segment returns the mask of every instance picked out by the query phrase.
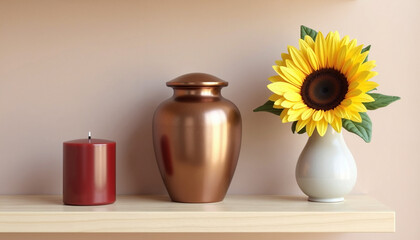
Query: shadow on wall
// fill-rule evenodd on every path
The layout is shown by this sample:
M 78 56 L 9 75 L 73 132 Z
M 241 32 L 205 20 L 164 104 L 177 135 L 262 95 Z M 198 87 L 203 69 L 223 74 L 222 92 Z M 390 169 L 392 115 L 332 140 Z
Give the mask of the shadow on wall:
M 52 165 L 49 163 L 57 163 L 56 158 L 41 156 L 36 159 L 30 159 L 26 161 L 26 167 L 13 171 L 21 176 L 19 180 L 21 188 L 14 191 L 19 192 L 23 192 L 26 194 L 58 194 L 52 190 L 56 189 L 60 189 L 59 195 L 61 194 L 62 184 L 62 180 L 61 176 L 62 172 L 62 166 L 60 163 L 60 168 L 57 168 L 56 165 Z
M 134 108 L 129 108 L 127 113 L 121 121 L 121 125 L 124 129 L 124 138 L 120 140 L 117 146 L 117 194 L 167 194 L 159 172 L 154 153 L 152 137 L 152 121 L 154 112 L 159 103 L 168 96 L 162 96 L 158 94 L 150 94 L 148 98 L 134 104 L 129 104 Z

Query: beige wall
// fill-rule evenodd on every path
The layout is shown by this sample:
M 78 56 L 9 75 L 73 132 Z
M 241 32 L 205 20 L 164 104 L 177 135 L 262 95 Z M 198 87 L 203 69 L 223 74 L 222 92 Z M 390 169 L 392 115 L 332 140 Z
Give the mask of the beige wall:
M 297 46 L 300 24 L 304 24 L 325 32 L 337 30 L 373 47 L 369 58 L 377 60 L 379 76 L 374 79 L 380 84 L 379 92 L 401 96 L 402 100 L 386 108 L 370 113 L 374 126 L 372 143 L 366 144 L 358 137 L 346 133 L 345 138 L 357 161 L 359 176 L 354 192 L 370 194 L 396 210 L 397 230 L 396 234 L 288 234 L 264 235 L 263 239 L 420 239 L 419 215 L 420 177 L 418 126 L 420 94 L 419 46 L 420 32 L 420 0 L 288 0 L 162 1 L 11 1 L 0 0 L 0 194 L 61 194 L 62 141 L 85 137 L 90 130 L 95 137 L 117 140 L 118 162 L 118 192 L 122 194 L 159 194 L 166 193 L 155 163 L 151 136 L 151 122 L 153 111 L 162 100 L 170 96 L 171 90 L 164 83 L 181 74 L 197 71 L 211 73 L 230 82 L 230 86 L 223 90 L 223 95 L 238 105 L 243 117 L 243 142 L 240 160 L 229 194 L 301 194 L 294 179 L 294 170 L 297 158 L 306 141 L 306 136 L 291 135 L 289 124 L 282 124 L 274 115 L 263 113 L 252 113 L 252 109 L 265 101 L 269 94 L 265 87 L 268 77 L 274 74 L 271 66 L 288 44 Z M 4 239 L 25 239 L 29 236 L 0 235 Z M 116 235 L 86 235 L 104 239 L 114 239 Z M 38 235 L 35 239 L 56 239 L 55 235 Z M 85 235 L 66 235 L 68 239 L 85 239 Z M 127 239 L 138 239 L 138 235 L 122 235 Z M 244 235 L 232 235 L 233 239 L 242 239 Z

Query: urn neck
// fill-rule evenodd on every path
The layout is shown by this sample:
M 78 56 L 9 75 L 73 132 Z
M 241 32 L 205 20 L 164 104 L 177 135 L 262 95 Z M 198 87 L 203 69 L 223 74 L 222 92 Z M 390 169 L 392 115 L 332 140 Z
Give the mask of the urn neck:
M 221 87 L 174 87 L 174 97 L 189 97 L 193 96 L 198 97 L 221 97 Z

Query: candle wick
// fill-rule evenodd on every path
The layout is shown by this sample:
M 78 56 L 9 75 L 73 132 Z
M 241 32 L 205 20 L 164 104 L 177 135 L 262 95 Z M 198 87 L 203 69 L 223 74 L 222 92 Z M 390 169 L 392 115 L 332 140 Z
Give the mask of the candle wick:
M 91 132 L 89 130 L 88 134 L 88 138 L 90 141 L 91 137 Z

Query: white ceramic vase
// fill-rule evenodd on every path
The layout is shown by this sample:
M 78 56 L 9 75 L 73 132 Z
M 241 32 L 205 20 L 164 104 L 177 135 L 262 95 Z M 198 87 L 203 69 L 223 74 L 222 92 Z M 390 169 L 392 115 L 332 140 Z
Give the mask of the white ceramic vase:
M 326 133 L 322 138 L 315 130 L 313 134 L 308 140 L 299 158 L 296 169 L 296 180 L 301 190 L 309 197 L 308 200 L 318 202 L 339 202 L 344 200 L 344 196 L 352 190 L 355 184 L 357 177 L 357 168 L 353 157 L 344 140 L 342 133 L 338 133 L 329 126 Z

